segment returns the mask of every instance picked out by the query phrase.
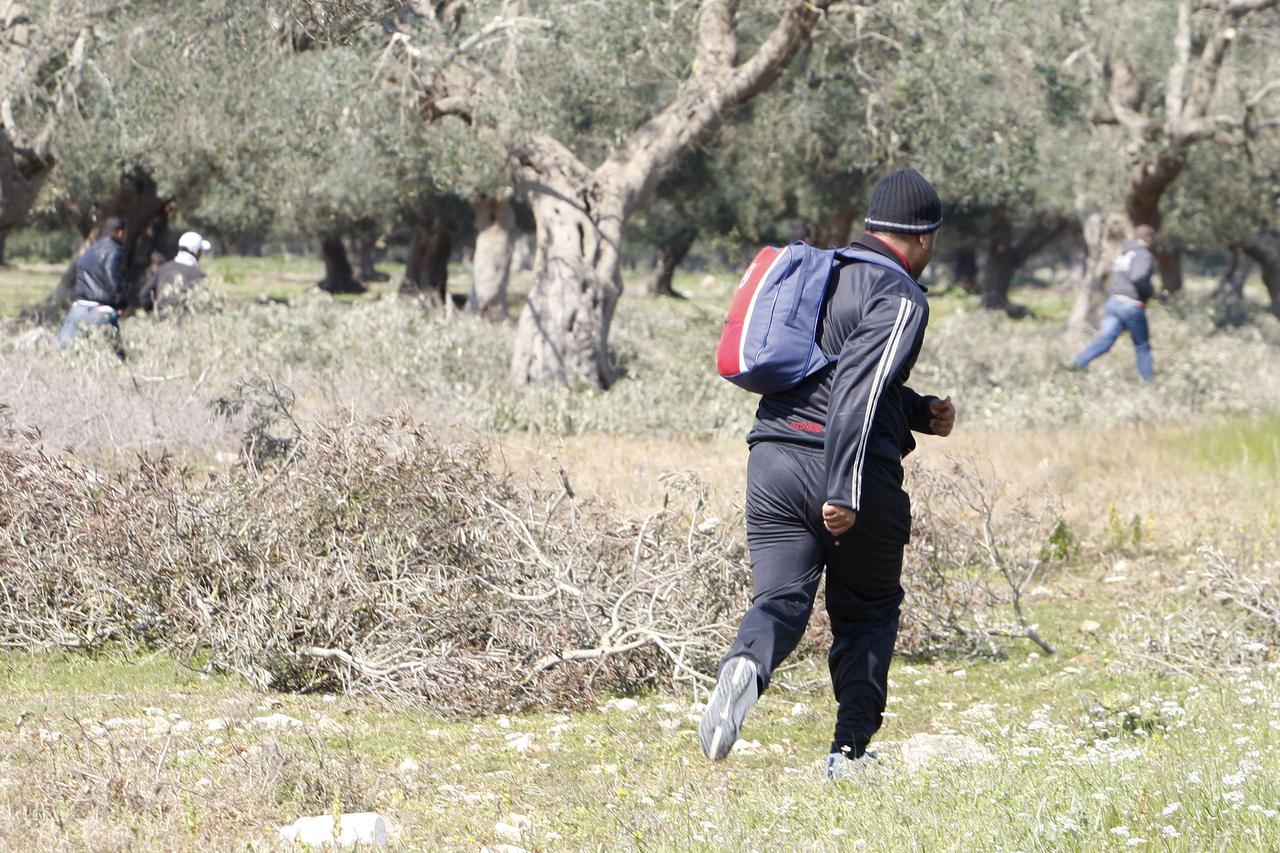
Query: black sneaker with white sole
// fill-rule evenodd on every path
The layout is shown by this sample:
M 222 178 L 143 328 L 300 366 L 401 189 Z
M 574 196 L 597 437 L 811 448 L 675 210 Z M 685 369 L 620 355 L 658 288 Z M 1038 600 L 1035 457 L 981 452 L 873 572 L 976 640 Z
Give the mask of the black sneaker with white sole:
M 758 667 L 754 660 L 740 655 L 727 661 L 721 671 L 715 688 L 708 702 L 699 727 L 699 734 L 702 750 L 710 760 L 719 761 L 727 756 L 738 738 L 742 722 L 759 698 L 758 677 Z

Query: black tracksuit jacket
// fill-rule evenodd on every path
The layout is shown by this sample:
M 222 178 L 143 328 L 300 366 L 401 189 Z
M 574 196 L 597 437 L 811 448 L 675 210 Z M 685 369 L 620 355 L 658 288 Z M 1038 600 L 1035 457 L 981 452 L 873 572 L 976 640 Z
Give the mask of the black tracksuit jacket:
M 826 500 L 831 504 L 859 510 L 867 457 L 879 457 L 897 464 L 916 447 L 910 431 L 932 434 L 929 403 L 937 398 L 919 395 L 905 384 L 918 355 L 930 313 L 924 290 L 910 275 L 898 253 L 873 235 L 864 234 L 853 245 L 888 257 L 904 270 L 902 275 L 869 263 L 850 263 L 837 270 L 821 313 L 818 341 L 824 352 L 839 359 L 792 389 L 762 397 L 748 442 L 780 441 L 824 448 L 827 475 Z

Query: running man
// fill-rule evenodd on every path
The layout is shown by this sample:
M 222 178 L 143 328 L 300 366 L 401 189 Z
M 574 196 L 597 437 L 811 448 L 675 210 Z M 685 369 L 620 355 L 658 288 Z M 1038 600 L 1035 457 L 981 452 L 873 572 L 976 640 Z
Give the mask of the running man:
M 701 748 L 711 760 L 725 759 L 739 735 L 744 718 L 769 684 L 772 673 L 795 648 L 806 629 L 824 569 L 833 640 L 828 660 L 838 711 L 826 766 L 829 779 L 861 769 L 871 739 L 883 722 L 889 669 L 899 624 L 903 551 L 910 535 L 910 502 L 903 488 L 902 458 L 916 446 L 910 431 L 945 436 L 952 431 L 957 413 L 949 399 L 921 396 L 905 385 L 920 350 L 929 314 L 924 288 L 916 281 L 931 260 L 943 215 L 941 200 L 933 186 L 914 169 L 906 169 L 883 178 L 874 190 L 857 248 L 876 252 L 892 261 L 897 271 L 869 263 L 851 263 L 838 270 L 820 320 L 819 345 L 838 361 L 788 391 L 763 396 L 750 434 L 746 515 L 755 594 L 736 639 L 721 663 L 719 677 L 700 724 Z

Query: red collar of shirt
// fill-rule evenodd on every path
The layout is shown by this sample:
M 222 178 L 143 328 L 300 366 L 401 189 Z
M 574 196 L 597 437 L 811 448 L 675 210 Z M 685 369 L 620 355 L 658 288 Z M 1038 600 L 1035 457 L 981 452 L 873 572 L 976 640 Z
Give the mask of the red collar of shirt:
M 893 256 L 897 259 L 905 271 L 914 278 L 915 277 L 905 256 L 892 245 L 874 233 L 866 232 L 867 236 L 872 238 L 892 252 Z

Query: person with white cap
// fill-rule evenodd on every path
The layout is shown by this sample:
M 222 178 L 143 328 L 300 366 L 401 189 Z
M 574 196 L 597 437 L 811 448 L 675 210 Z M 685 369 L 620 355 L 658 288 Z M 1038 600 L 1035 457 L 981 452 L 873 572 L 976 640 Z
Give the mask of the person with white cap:
M 202 254 L 211 249 L 211 244 L 197 232 L 189 231 L 182 234 L 178 241 L 179 249 L 174 259 L 158 267 L 140 293 L 140 300 L 143 305 L 157 311 L 167 302 L 171 302 L 177 294 L 182 293 L 206 278 L 206 274 L 198 267 Z

